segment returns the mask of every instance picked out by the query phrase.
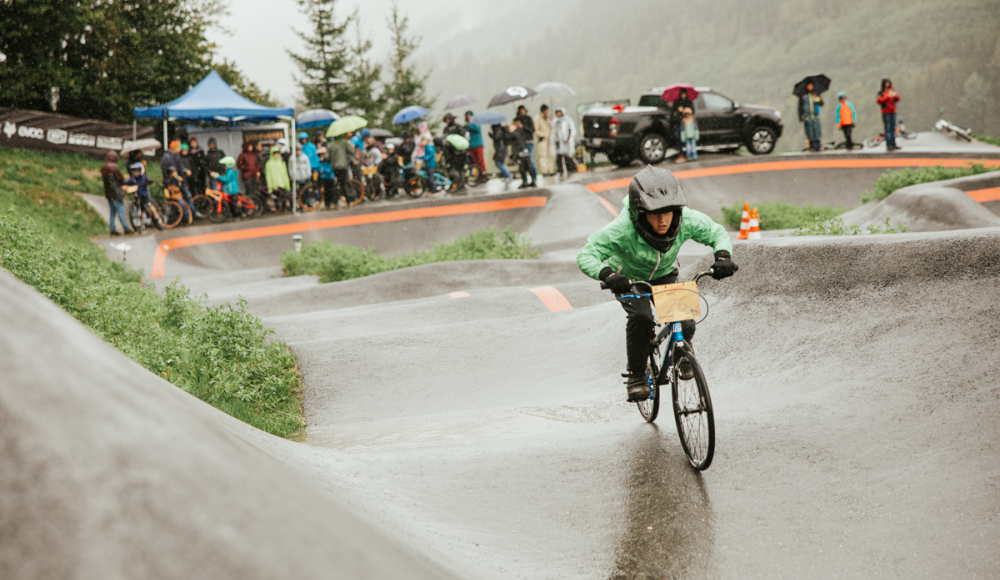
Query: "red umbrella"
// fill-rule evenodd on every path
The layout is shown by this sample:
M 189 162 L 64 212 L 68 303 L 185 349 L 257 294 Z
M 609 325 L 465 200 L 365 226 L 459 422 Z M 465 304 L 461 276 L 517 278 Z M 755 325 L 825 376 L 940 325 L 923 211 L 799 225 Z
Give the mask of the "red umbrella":
M 661 97 L 667 102 L 675 102 L 679 96 L 680 89 L 686 89 L 688 94 L 688 98 L 693 100 L 698 97 L 699 93 L 695 88 L 688 84 L 675 84 L 666 88 Z

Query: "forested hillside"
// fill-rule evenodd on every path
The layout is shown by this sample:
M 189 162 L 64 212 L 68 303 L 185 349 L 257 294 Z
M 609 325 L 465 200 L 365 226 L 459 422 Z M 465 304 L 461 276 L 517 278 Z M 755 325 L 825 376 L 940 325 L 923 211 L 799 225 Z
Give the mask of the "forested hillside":
M 846 91 L 856 107 L 861 121 L 858 136 L 876 133 L 880 121 L 874 97 L 882 76 L 891 76 L 902 96 L 900 115 L 911 129 L 927 130 L 941 117 L 981 132 L 1000 136 L 1000 3 L 995 0 L 743 0 L 621 0 L 611 3 L 601 0 L 582 0 L 564 17 L 555 20 L 543 38 L 519 44 L 516 25 L 508 30 L 509 51 L 490 45 L 468 52 L 452 65 L 435 68 L 430 79 L 431 89 L 446 98 L 459 93 L 473 94 L 484 104 L 490 95 L 511 84 L 531 85 L 546 80 L 563 81 L 575 88 L 579 96 L 555 101 L 566 106 L 591 100 L 631 97 L 634 103 L 640 93 L 653 86 L 679 82 L 707 85 L 742 102 L 772 105 L 783 110 L 789 135 L 798 138 L 802 132 L 795 115 L 795 100 L 790 94 L 793 84 L 807 73 L 824 72 L 834 80 L 828 100 L 831 106 L 838 91 Z M 824 115 L 824 136 L 834 131 L 832 107 Z M 798 149 L 800 142 L 785 138 L 781 148 Z

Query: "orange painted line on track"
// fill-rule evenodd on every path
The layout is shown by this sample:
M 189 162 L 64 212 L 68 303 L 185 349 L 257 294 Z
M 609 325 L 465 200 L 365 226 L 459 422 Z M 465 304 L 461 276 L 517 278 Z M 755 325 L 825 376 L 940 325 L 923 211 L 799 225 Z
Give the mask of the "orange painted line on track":
M 554 312 L 573 309 L 566 298 L 556 288 L 549 286 L 531 288 L 528 290 L 540 298 L 544 305 L 548 308 L 550 312 Z
M 534 196 L 483 202 L 458 204 L 373 213 L 277 225 L 179 237 L 162 241 L 158 246 L 155 253 L 150 278 L 163 278 L 167 254 L 172 250 L 192 246 L 298 233 L 308 231 L 380 223 L 480 213 L 545 206 L 549 198 L 541 196 Z
M 980 163 L 988 167 L 1000 167 L 1000 160 L 992 159 L 929 158 L 883 158 L 879 159 L 818 159 L 779 161 L 739 164 L 708 168 L 677 171 L 673 172 L 678 179 L 683 179 L 773 171 L 813 169 L 899 168 L 936 166 L 951 167 L 966 167 L 972 163 Z M 608 190 L 628 187 L 631 177 L 590 184 L 586 186 L 590 191 L 597 193 Z
M 991 188 L 969 191 L 965 192 L 974 200 L 980 203 L 994 201 L 1000 201 L 1000 187 Z

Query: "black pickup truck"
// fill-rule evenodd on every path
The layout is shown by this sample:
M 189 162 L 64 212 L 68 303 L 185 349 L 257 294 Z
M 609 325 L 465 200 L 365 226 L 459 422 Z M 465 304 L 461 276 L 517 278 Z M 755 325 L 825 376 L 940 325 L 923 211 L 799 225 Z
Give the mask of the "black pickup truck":
M 664 159 L 668 148 L 681 149 L 677 136 L 677 130 L 680 120 L 661 96 L 664 91 L 663 87 L 652 89 L 641 96 L 638 105 L 619 108 L 596 108 L 587 111 L 581 119 L 583 143 L 590 153 L 605 153 L 613 163 L 623 166 L 628 165 L 637 157 L 647 164 L 656 164 Z M 780 111 L 772 108 L 738 103 L 706 87 L 696 87 L 700 94 L 695 101 L 695 116 L 700 132 L 699 146 L 710 145 L 724 151 L 734 151 L 744 144 L 753 154 L 766 154 L 772 151 L 783 130 Z

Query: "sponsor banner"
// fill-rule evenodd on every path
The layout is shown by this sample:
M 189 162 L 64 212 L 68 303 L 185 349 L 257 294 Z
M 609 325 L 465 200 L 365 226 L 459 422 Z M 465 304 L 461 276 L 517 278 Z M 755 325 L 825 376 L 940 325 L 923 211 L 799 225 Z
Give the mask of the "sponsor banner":
M 127 140 L 132 140 L 132 125 L 124 125 L 43 112 L 0 107 L 0 147 L 30 149 L 47 151 L 76 152 L 96 157 L 103 158 L 108 150 L 120 151 Z M 155 138 L 155 129 L 147 127 L 138 127 L 136 139 Z
M 243 140 L 246 141 L 251 142 L 266 141 L 264 142 L 275 141 L 285 137 L 285 132 L 279 128 L 277 129 L 245 130 L 243 132 Z

